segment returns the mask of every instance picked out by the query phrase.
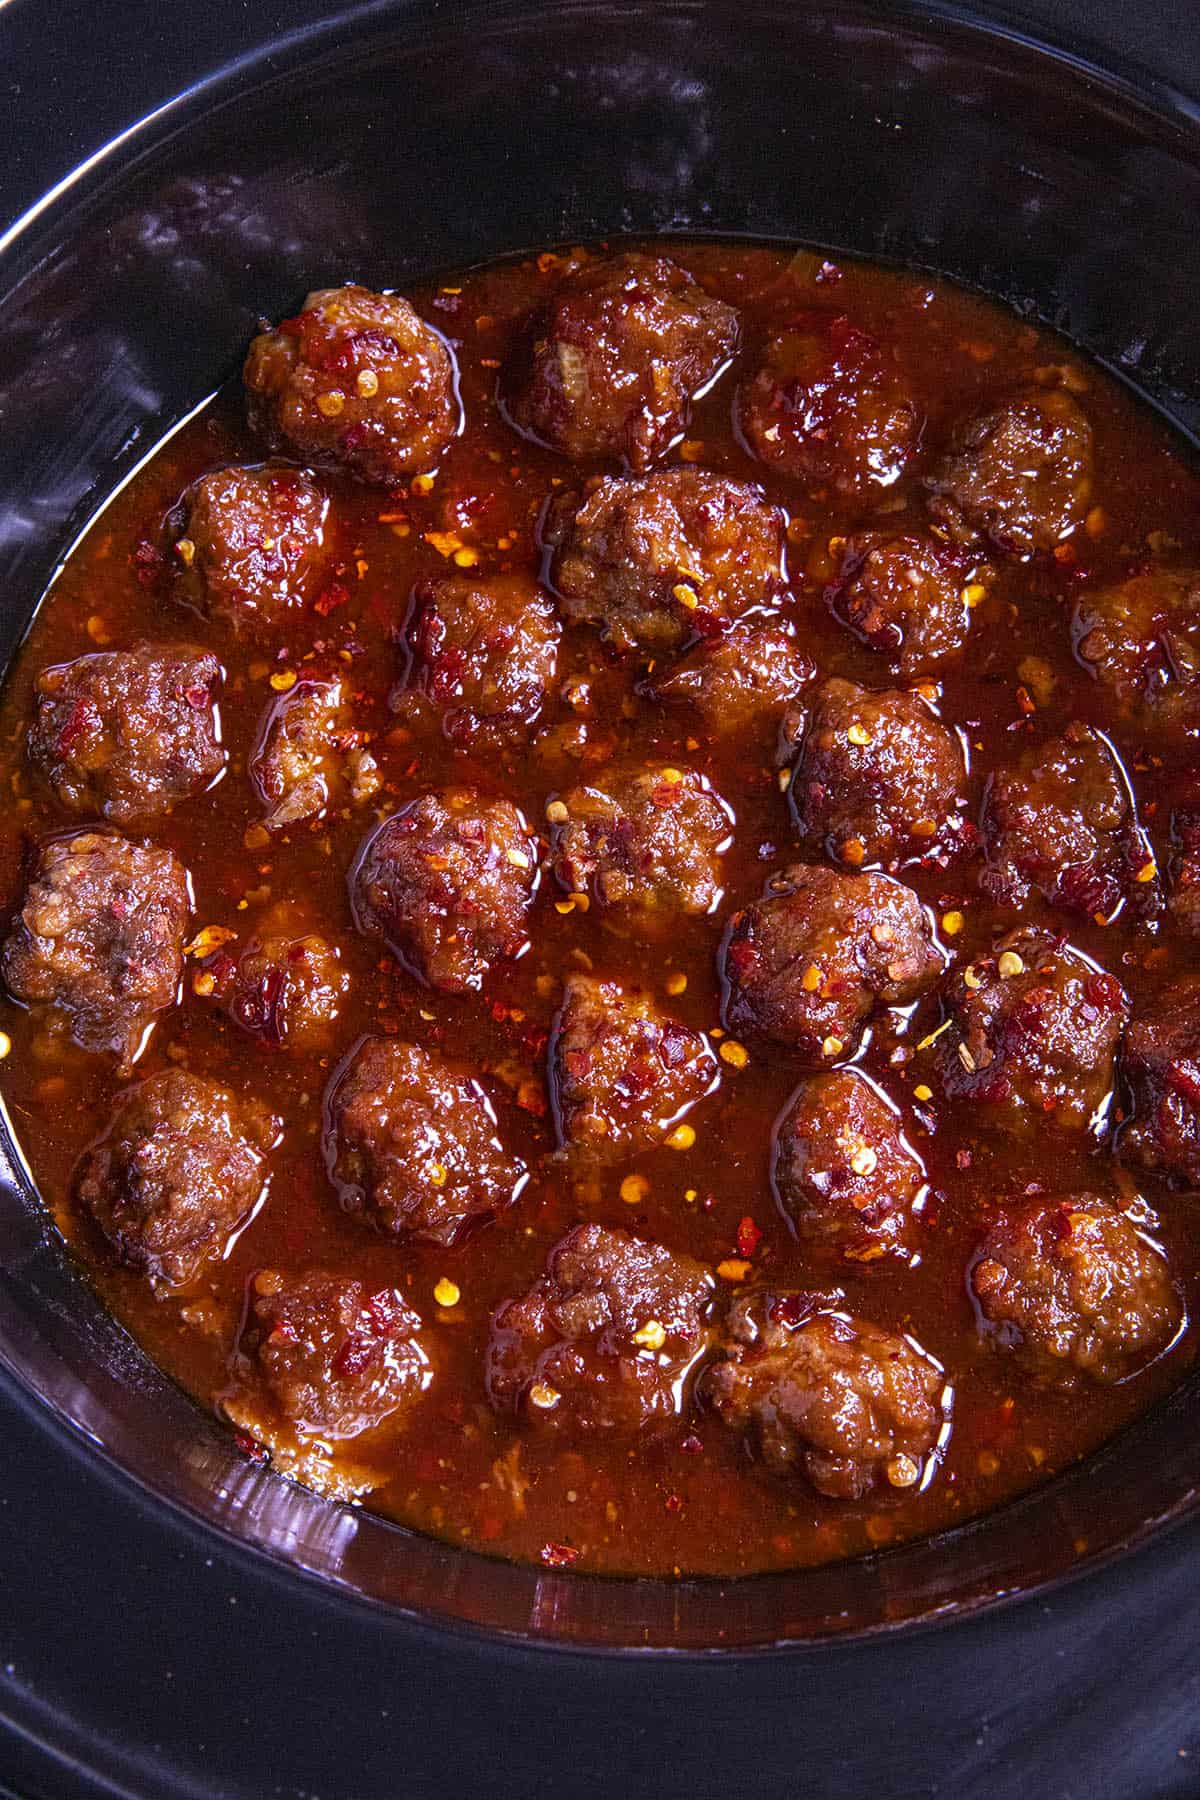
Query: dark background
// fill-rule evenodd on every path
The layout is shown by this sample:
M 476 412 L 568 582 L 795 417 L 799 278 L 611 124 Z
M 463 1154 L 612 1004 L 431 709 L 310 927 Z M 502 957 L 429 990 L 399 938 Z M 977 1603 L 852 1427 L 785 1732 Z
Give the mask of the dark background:
M 0 1779 L 22 1800 L 86 1800 L 93 1795 L 220 1797 L 224 1800 L 406 1800 L 619 1794 L 635 1800 L 745 1796 L 903 1800 L 1156 1800 L 1200 1794 L 1200 1630 L 1193 1611 L 1200 1528 L 1180 1529 L 1124 1567 L 981 1621 L 881 1644 L 752 1663 L 616 1663 L 490 1647 L 377 1617 L 237 1554 L 203 1531 L 150 1512 L 126 1485 L 47 1432 L 0 1384 Z M 208 70 L 262 40 L 327 15 L 329 5 L 167 4 L 155 9 L 118 0 L 10 0 L 0 19 L 0 228 L 115 132 Z M 1194 0 L 1033 1 L 1004 15 L 1132 60 L 1200 96 L 1200 34 Z M 62 47 L 46 74 L 45 33 Z

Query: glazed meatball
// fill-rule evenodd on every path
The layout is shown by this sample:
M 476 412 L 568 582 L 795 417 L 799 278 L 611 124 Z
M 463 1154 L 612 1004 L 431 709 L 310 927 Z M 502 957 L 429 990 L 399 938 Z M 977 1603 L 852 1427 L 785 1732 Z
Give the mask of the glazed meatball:
M 1069 1380 L 1079 1373 L 1104 1384 L 1119 1381 L 1156 1355 L 1174 1335 L 1181 1317 L 1180 1301 L 1164 1258 L 1111 1203 L 1092 1193 L 1051 1196 L 1040 1195 L 1004 1206 L 973 1260 L 969 1272 L 970 1290 L 988 1338 L 997 1346 L 1013 1350 L 1036 1374 Z
M 559 882 L 570 893 L 586 893 L 601 909 L 633 912 L 643 921 L 669 926 L 678 914 L 711 914 L 722 894 L 720 858 L 731 839 L 731 815 L 704 778 L 694 770 L 640 765 L 620 766 L 605 776 L 604 786 L 580 786 L 551 801 L 548 813 L 554 820 L 551 843 L 552 864 Z
M 685 1378 L 707 1345 L 709 1334 L 706 1318 L 714 1287 L 712 1276 L 696 1261 L 620 1231 L 589 1224 L 577 1226 L 549 1252 L 546 1273 L 524 1297 L 503 1303 L 494 1316 L 484 1369 L 491 1405 L 544 1428 L 633 1434 L 652 1422 L 670 1421 L 680 1415 Z
M 366 734 L 357 728 L 341 680 L 303 680 L 273 702 L 264 717 L 250 764 L 250 773 L 266 812 L 264 825 L 272 831 L 370 800 L 379 791 L 381 779 L 375 758 L 366 747 Z
M 1075 607 L 1073 626 L 1076 654 L 1083 665 L 1142 728 L 1194 733 L 1200 725 L 1200 570 L 1181 569 L 1144 571 L 1119 584 L 1095 592 L 1087 591 Z
M 427 985 L 449 992 L 478 989 L 493 962 L 518 956 L 527 945 L 526 918 L 537 884 L 537 850 L 522 814 L 508 801 L 487 799 L 467 788 L 450 788 L 439 794 L 426 794 L 386 820 L 364 843 L 351 874 L 351 899 L 357 925 L 365 935 L 382 937 L 406 966 Z
M 710 383 L 737 346 L 738 324 L 734 310 L 705 293 L 684 270 L 668 258 L 634 254 L 585 266 L 571 274 L 536 320 L 509 406 L 517 426 L 574 460 L 620 458 L 636 471 L 645 470 L 687 426 L 693 397 Z
M 261 633 L 277 631 L 298 608 L 304 607 L 316 588 L 324 560 L 328 501 L 309 475 L 298 469 L 270 467 L 231 467 L 211 473 L 196 483 L 182 502 L 179 531 L 174 546 L 177 596 L 205 617 L 222 620 L 236 629 Z
M 1172 822 L 1174 844 L 1171 890 L 1169 902 L 1172 915 L 1179 928 L 1190 936 L 1200 936 L 1200 807 L 1194 803 L 1176 810 Z
M 271 1269 L 257 1273 L 239 1347 L 242 1376 L 261 1383 L 273 1408 L 298 1436 L 345 1440 L 374 1429 L 412 1402 L 427 1387 L 432 1371 L 420 1341 L 421 1321 L 395 1287 L 372 1290 L 359 1281 L 319 1271 L 288 1277 Z
M 479 1083 L 456 1073 L 440 1058 L 415 1045 L 393 1039 L 369 1038 L 360 1045 L 333 1085 L 328 1102 L 327 1163 L 343 1207 L 390 1236 L 408 1235 L 448 1246 L 469 1226 L 496 1215 L 517 1196 L 525 1175 L 523 1164 L 501 1145 L 492 1108 Z
M 1128 1015 L 1128 1000 L 1119 982 L 1084 959 L 1049 933 L 1025 927 L 1000 940 L 991 955 L 980 959 L 952 976 L 945 997 L 951 1026 L 937 1040 L 937 1069 L 946 1095 L 971 1102 L 973 1118 L 1003 1130 L 1039 1130 L 1050 1124 L 1068 1130 L 1097 1130 L 1112 1092 L 1116 1049 Z
M 98 814 L 121 825 L 161 818 L 176 804 L 209 787 L 225 765 L 215 700 L 222 673 L 217 658 L 193 646 L 161 646 L 139 641 L 128 652 L 100 652 L 45 670 L 35 682 L 35 715 L 28 736 L 28 758 L 62 805 L 71 812 Z
M 252 423 L 268 444 L 309 462 L 344 465 L 366 482 L 388 485 L 434 466 L 458 431 L 461 418 L 452 355 L 440 334 L 421 320 L 406 300 L 351 284 L 308 294 L 301 312 L 252 340 L 243 371 Z
M 882 1484 L 903 1490 L 922 1483 L 928 1461 L 935 1456 L 947 1422 L 948 1391 L 942 1370 L 907 1339 L 828 1307 L 810 1295 L 761 1289 L 739 1296 L 730 1312 L 724 1359 L 711 1367 L 703 1379 L 704 1396 L 726 1426 L 746 1433 L 767 1468 L 780 1476 L 800 1469 L 817 1491 L 832 1498 L 858 1500 Z
M 886 875 L 852 876 L 826 868 L 796 864 L 770 880 L 762 899 L 731 917 L 721 951 L 725 1026 L 736 1034 L 755 1034 L 786 1046 L 815 1068 L 852 1052 L 875 1005 L 902 1005 L 914 999 L 934 980 L 941 965 L 932 941 L 929 920 L 912 890 Z
M 824 594 L 833 613 L 866 645 L 888 659 L 901 676 L 909 680 L 932 673 L 962 648 L 970 627 L 971 614 L 967 591 L 974 573 L 969 557 L 926 536 L 866 532 L 847 539 L 839 573 Z
M 66 1013 L 74 1041 L 88 1051 L 115 1053 L 124 1063 L 132 1061 L 156 1016 L 174 1003 L 182 970 L 182 946 L 190 905 L 187 873 L 170 851 L 135 844 L 111 833 L 79 832 L 44 844 L 22 905 L 0 955 L 0 970 L 11 994 L 25 1003 L 50 1005 Z
M 611 1160 L 626 1157 L 660 1142 L 670 1127 L 717 1083 L 717 1063 L 706 1038 L 663 1013 L 646 994 L 614 983 L 575 973 L 568 976 L 549 1047 L 549 1080 L 560 1147 L 570 1151 L 575 1159 Z
M 552 603 L 542 589 L 526 577 L 501 575 L 482 582 L 459 576 L 422 582 L 414 593 L 413 612 L 407 635 L 410 664 L 407 679 L 393 700 L 395 711 L 420 717 L 431 710 L 440 717 L 445 735 L 454 746 L 485 749 L 521 743 L 540 716 L 554 680 L 561 630 Z
M 963 752 L 953 732 L 939 722 L 919 696 L 900 689 L 872 692 L 838 677 L 823 682 L 805 708 L 804 728 L 788 796 L 802 847 L 854 868 L 875 865 L 894 867 L 915 858 L 953 853 L 964 842 L 963 821 L 958 808 L 965 775 Z
M 931 516 L 952 540 L 966 544 L 985 538 L 1002 551 L 1021 558 L 1049 549 L 1076 530 L 1086 512 L 1092 485 L 1093 443 L 1091 425 L 1073 397 L 1062 389 L 1020 391 L 1004 405 L 961 426 L 941 463 L 926 477 Z
M 121 1262 L 146 1273 L 154 1285 L 172 1289 L 190 1283 L 208 1261 L 222 1256 L 232 1233 L 253 1213 L 264 1188 L 264 1157 L 278 1138 L 279 1122 L 266 1108 L 177 1066 L 143 1080 L 123 1095 L 106 1136 L 83 1158 L 75 1186 L 80 1207 L 93 1219 Z
M 238 1027 L 267 1047 L 314 1052 L 327 1048 L 333 1027 L 341 1012 L 350 984 L 337 947 L 318 934 L 269 933 L 252 938 L 238 956 L 223 949 L 206 958 L 200 978 L 212 977 L 212 993 Z
M 810 312 L 801 314 L 767 345 L 756 371 L 738 390 L 737 421 L 748 448 L 761 462 L 815 490 L 830 488 L 847 500 L 867 500 L 897 482 L 917 449 L 922 428 L 918 412 L 885 348 L 843 315 Z
M 912 1219 L 924 1197 L 926 1185 L 923 1165 L 904 1137 L 899 1114 L 866 1077 L 854 1069 L 841 1069 L 808 1079 L 795 1094 L 777 1126 L 773 1145 L 772 1182 L 781 1207 L 804 1242 L 832 1246 L 852 1262 L 867 1263 L 889 1253 L 909 1254 Z
M 1138 827 L 1128 785 L 1105 738 L 1084 724 L 1072 723 L 1061 737 L 1029 746 L 1015 762 L 993 773 L 983 816 L 988 859 L 979 881 L 989 898 L 1004 906 L 1023 907 L 1035 888 L 1050 904 L 1091 917 L 1111 915 L 1122 901 L 1146 886 L 1154 871 L 1153 859 Z
M 782 625 L 743 621 L 721 637 L 702 641 L 679 662 L 669 665 L 641 686 L 643 694 L 668 706 L 682 705 L 692 707 L 710 737 L 750 738 L 781 719 L 785 709 L 815 673 L 813 661 L 800 650 L 791 632 Z
M 748 609 L 771 600 L 783 583 L 784 519 L 779 509 L 766 501 L 759 488 L 690 466 L 670 468 L 640 479 L 607 477 L 594 482 L 580 495 L 567 495 L 552 505 L 543 528 L 544 541 L 553 552 L 552 576 L 564 617 L 594 623 L 616 650 L 671 654 L 696 637 L 712 637 Z
M 1190 1187 L 1200 1186 L 1200 978 L 1190 976 L 1162 994 L 1151 1015 L 1135 1019 L 1127 1032 L 1121 1069 L 1132 1101 L 1132 1114 L 1119 1139 L 1122 1156 L 1152 1170 L 1173 1176 Z

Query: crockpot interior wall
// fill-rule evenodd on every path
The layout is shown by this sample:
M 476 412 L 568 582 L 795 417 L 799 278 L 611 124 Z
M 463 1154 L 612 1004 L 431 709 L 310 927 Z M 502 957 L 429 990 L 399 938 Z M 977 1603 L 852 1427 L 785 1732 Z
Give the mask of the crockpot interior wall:
M 1030 308 L 1129 377 L 1189 432 L 1199 431 L 1200 129 L 1065 61 L 1041 58 L 1017 39 L 940 19 L 932 7 L 717 0 L 674 3 L 549 6 L 374 6 L 182 98 L 45 208 L 0 255 L 0 649 L 7 658 L 70 536 L 161 435 L 230 373 L 229 346 L 245 340 L 259 316 L 288 312 L 310 287 L 350 278 L 400 288 L 414 274 L 535 246 L 629 232 L 735 233 L 791 239 L 928 266 Z M 258 1545 L 388 1600 L 549 1636 L 627 1643 L 637 1621 L 645 1642 L 706 1644 L 883 1625 L 1056 1572 L 1084 1501 L 1067 1483 L 972 1531 L 970 1552 L 927 1546 L 877 1560 L 872 1575 L 818 1571 L 763 1602 L 640 1590 L 623 1613 L 610 1586 L 498 1568 L 318 1502 L 238 1460 L 224 1437 L 151 1369 L 63 1261 L 12 1161 L 0 1204 L 0 1356 L 11 1370 L 145 1482 Z M 1113 1546 L 1183 1499 L 1200 1468 L 1182 1398 L 1138 1426 L 1140 1451 L 1111 1445 L 1094 1466 L 1109 1509 L 1098 1544 Z M 1152 1492 L 1121 1478 L 1121 1458 L 1163 1478 Z

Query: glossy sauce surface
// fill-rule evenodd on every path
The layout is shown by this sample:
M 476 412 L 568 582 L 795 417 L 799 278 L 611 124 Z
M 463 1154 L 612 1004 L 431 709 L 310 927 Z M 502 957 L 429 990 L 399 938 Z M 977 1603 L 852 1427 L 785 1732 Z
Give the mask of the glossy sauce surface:
M 857 1064 L 892 1098 L 929 1183 L 911 1258 L 850 1259 L 800 1241 L 771 1190 L 771 1134 L 802 1073 L 784 1048 L 748 1039 L 723 1052 L 717 954 L 726 921 L 801 853 L 769 739 L 708 739 L 689 713 L 646 698 L 647 656 L 617 657 L 587 624 L 565 625 L 553 698 L 527 746 L 449 741 L 436 716 L 397 715 L 390 699 L 406 664 L 396 645 L 417 582 L 449 572 L 537 574 L 546 565 L 538 529 L 548 500 L 581 471 L 514 430 L 497 390 L 534 309 L 579 260 L 573 252 L 470 271 L 408 296 L 453 346 L 465 425 L 432 475 L 384 489 L 324 470 L 331 566 L 316 601 L 267 641 L 249 642 L 178 604 L 162 554 L 164 521 L 188 486 L 211 468 L 263 460 L 236 383 L 168 442 L 99 517 L 54 584 L 8 681 L 0 714 L 0 773 L 11 796 L 10 829 L 0 836 L 0 899 L 16 911 L 35 844 L 78 823 L 30 772 L 24 751 L 36 676 L 49 665 L 144 638 L 211 648 L 226 670 L 220 717 L 229 763 L 218 782 L 142 834 L 174 850 L 190 873 L 195 906 L 189 937 L 218 926 L 243 942 L 283 904 L 289 934 L 317 931 L 338 944 L 350 994 L 328 1047 L 281 1051 L 238 1029 L 205 992 L 199 953 L 187 958 L 179 1006 L 161 1015 L 136 1066 L 138 1077 L 176 1062 L 268 1105 L 284 1121 L 264 1203 L 228 1249 L 187 1288 L 156 1297 L 142 1274 L 120 1266 L 72 1200 L 72 1171 L 127 1083 L 111 1059 L 71 1047 L 38 1010 L 3 1002 L 2 1093 L 44 1200 L 108 1302 L 151 1356 L 204 1404 L 223 1408 L 252 1277 L 319 1267 L 398 1289 L 422 1320 L 432 1379 L 417 1402 L 391 1422 L 306 1461 L 305 1477 L 416 1527 L 492 1553 L 608 1571 L 741 1573 L 845 1557 L 974 1517 L 1086 1454 L 1177 1381 L 1195 1354 L 1191 1326 L 1152 1364 L 1117 1384 L 1038 1382 L 981 1329 L 966 1277 L 997 1199 L 1050 1181 L 1054 1192 L 1115 1189 L 1165 1252 L 1190 1314 L 1200 1303 L 1193 1195 L 1111 1158 L 1119 1094 L 1096 1133 L 991 1129 L 972 1104 L 947 1098 L 934 1074 L 939 991 L 875 1017 Z M 960 422 L 1030 384 L 1077 393 L 1095 431 L 1095 476 L 1087 522 L 1051 553 L 995 559 L 962 650 L 939 665 L 931 701 L 970 749 L 964 817 L 979 820 L 991 770 L 1076 719 L 1103 729 L 1121 757 L 1157 869 L 1172 865 L 1171 826 L 1193 753 L 1150 748 L 1073 653 L 1071 618 L 1077 599 L 1166 553 L 1183 565 L 1200 557 L 1200 483 L 1156 419 L 1059 341 L 982 301 L 924 277 L 753 246 L 671 243 L 661 248 L 742 315 L 742 351 L 706 392 L 667 458 L 757 483 L 787 515 L 787 584 L 773 604 L 819 672 L 878 688 L 902 685 L 893 668 L 834 617 L 826 598 L 848 530 L 929 528 L 922 478 Z M 950 1437 L 918 1491 L 877 1489 L 857 1501 L 823 1497 L 800 1474 L 773 1474 L 702 1404 L 636 1437 L 540 1434 L 489 1407 L 482 1371 L 492 1312 L 539 1278 L 552 1245 L 583 1219 L 617 1227 L 689 1254 L 717 1272 L 718 1309 L 746 1285 L 841 1293 L 848 1312 L 917 1340 L 953 1388 Z M 650 935 L 610 911 L 568 904 L 549 869 L 542 873 L 525 956 L 495 965 L 478 994 L 433 993 L 355 928 L 345 879 L 371 826 L 429 789 L 460 783 L 517 803 L 545 843 L 547 801 L 616 760 L 697 768 L 734 814 L 717 905 Z M 447 1051 L 486 1086 L 504 1143 L 531 1171 L 513 1207 L 451 1247 L 385 1240 L 340 1208 L 321 1153 L 330 1080 L 366 1032 Z M 920 443 L 898 480 L 864 500 L 800 485 L 754 459 L 731 421 L 733 393 L 761 325 L 784 305 L 850 318 L 894 359 L 920 408 Z M 564 976 L 580 971 L 644 986 L 684 1025 L 713 1034 L 721 1080 L 687 1115 L 691 1133 L 584 1175 L 556 1154 L 544 1062 Z M 1193 946 L 1165 910 L 1147 919 L 1130 904 L 1108 923 L 1063 914 L 1040 897 L 1004 907 L 980 891 L 978 854 L 902 869 L 931 914 L 946 963 L 961 971 L 1016 923 L 1043 924 L 1121 980 L 1138 1015 L 1195 962 Z M 344 680 L 384 782 L 371 803 L 269 835 L 248 769 L 267 707 L 309 673 Z

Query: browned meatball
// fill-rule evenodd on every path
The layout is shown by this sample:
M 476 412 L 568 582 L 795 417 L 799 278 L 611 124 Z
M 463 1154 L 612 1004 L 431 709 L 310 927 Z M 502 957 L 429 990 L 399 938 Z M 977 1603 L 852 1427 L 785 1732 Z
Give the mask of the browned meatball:
M 882 875 L 851 876 L 824 867 L 796 864 L 769 880 L 762 899 L 732 916 L 721 951 L 725 1027 L 734 1032 L 758 1034 L 790 1048 L 815 1068 L 851 1053 L 875 1004 L 907 1004 L 935 979 L 941 962 L 933 946 L 929 921 L 915 893 L 899 882 Z
M 250 1216 L 262 1196 L 265 1156 L 279 1136 L 279 1121 L 258 1103 L 238 1098 L 216 1083 L 175 1067 L 154 1075 L 125 1092 L 105 1137 L 84 1157 L 76 1181 L 76 1196 L 123 1263 L 145 1272 L 156 1286 L 179 1287 L 193 1280 L 206 1262 L 222 1255 L 233 1232 Z
M 440 717 L 445 735 L 455 746 L 489 748 L 521 743 L 542 712 L 555 676 L 561 629 L 551 601 L 537 584 L 525 576 L 500 575 L 481 581 L 457 576 L 426 581 L 417 586 L 407 635 L 410 669 L 392 704 L 398 712 L 420 717 L 431 709 Z
M 971 612 L 967 590 L 974 572 L 969 557 L 927 536 L 866 532 L 847 539 L 839 572 L 824 594 L 833 612 L 864 643 L 884 657 L 908 680 L 932 673 L 964 646 L 970 626 Z
M 507 800 L 487 800 L 472 789 L 454 788 L 421 797 L 387 820 L 364 842 L 351 873 L 351 901 L 359 930 L 383 938 L 411 971 L 430 986 L 451 992 L 478 988 L 493 962 L 521 955 L 527 943 L 526 918 L 537 884 L 537 849 L 522 814 Z
M 1172 821 L 1173 847 L 1170 909 L 1176 924 L 1190 936 L 1200 936 L 1200 805 L 1193 803 L 1175 810 Z
M 503 1303 L 494 1316 L 484 1371 L 492 1406 L 545 1428 L 633 1434 L 652 1422 L 668 1421 L 681 1414 L 685 1379 L 708 1343 L 707 1313 L 714 1285 L 712 1276 L 696 1261 L 620 1231 L 589 1224 L 577 1226 L 549 1252 L 546 1273 L 524 1297 Z
M 794 635 L 784 625 L 743 621 L 721 637 L 702 641 L 679 662 L 669 665 L 641 686 L 643 694 L 668 705 L 686 705 L 692 707 L 710 736 L 752 739 L 765 727 L 778 722 L 786 708 L 815 673 L 815 664 L 797 645 Z
M 1071 1130 L 1098 1130 L 1112 1093 L 1116 1049 L 1128 1015 L 1127 997 L 1116 978 L 1098 969 L 1047 932 L 1025 927 L 1000 940 L 992 953 L 952 976 L 945 996 L 951 1025 L 937 1040 L 937 1068 L 946 1094 L 970 1102 L 974 1120 L 1008 1131 L 1018 1128 L 1035 1131 L 1051 1125 Z
M 341 1012 L 350 983 L 337 947 L 318 934 L 291 935 L 272 932 L 252 938 L 238 956 L 222 949 L 205 959 L 204 973 L 212 976 L 214 994 L 236 1025 L 268 1047 L 318 1051 L 328 1047 L 332 1027 Z
M 770 600 L 782 585 L 784 521 L 780 510 L 766 501 L 759 488 L 690 466 L 670 468 L 640 479 L 607 477 L 591 483 L 582 496 L 566 495 L 550 509 L 544 528 L 545 541 L 554 551 L 552 575 L 565 618 L 595 623 L 615 649 L 671 653 L 696 637 L 712 637 L 749 608 Z
M 1073 629 L 1077 657 L 1141 727 L 1193 733 L 1200 725 L 1200 571 L 1185 569 L 1151 570 L 1099 591 L 1086 591 L 1074 610 Z
M 259 468 L 231 467 L 211 473 L 195 484 L 183 501 L 174 553 L 177 562 L 176 589 L 179 597 L 206 617 L 221 619 L 238 629 L 268 632 L 279 628 L 294 610 L 305 605 L 315 589 L 325 555 L 325 526 L 329 502 L 309 475 L 298 469 L 268 466 Z
M 0 969 L 11 994 L 28 1004 L 49 1004 L 67 1014 L 73 1039 L 88 1051 L 115 1053 L 124 1063 L 133 1059 L 155 1017 L 174 1002 L 182 970 L 182 946 L 190 905 L 187 873 L 170 851 L 134 844 L 112 833 L 79 832 L 44 844 L 22 905 L 0 955 Z
M 381 780 L 376 760 L 366 747 L 366 734 L 357 727 L 341 680 L 302 680 L 272 703 L 264 717 L 250 764 L 251 776 L 266 810 L 265 827 L 275 831 L 347 806 L 363 804 L 378 792 Z
M 430 1382 L 431 1369 L 420 1339 L 421 1321 L 395 1287 L 372 1290 L 359 1281 L 317 1271 L 290 1277 L 265 1269 L 254 1277 L 251 1301 L 238 1348 L 242 1378 L 264 1385 L 269 1402 L 296 1435 L 346 1441 L 374 1428 L 412 1402 Z
M 1048 550 L 1075 530 L 1086 513 L 1092 484 L 1093 444 L 1091 424 L 1070 394 L 1062 390 L 1023 389 L 1002 406 L 961 426 L 947 454 L 926 479 L 932 517 L 955 541 L 968 543 L 984 537 L 1002 551 L 1021 557 Z
M 613 982 L 576 974 L 568 976 L 550 1044 L 549 1071 L 552 1101 L 560 1145 L 579 1157 L 609 1160 L 629 1156 L 660 1141 L 670 1127 L 717 1083 L 717 1063 L 706 1038 L 663 1013 L 648 995 Z
M 440 334 L 419 318 L 406 300 L 351 284 L 308 294 L 300 313 L 252 340 L 244 368 L 251 422 L 269 444 L 311 462 L 342 464 L 366 481 L 386 485 L 434 465 L 457 433 L 461 419 L 452 354 Z
M 1104 736 L 1085 725 L 1073 722 L 1061 737 L 1029 746 L 1014 763 L 995 771 L 989 786 L 983 822 L 989 860 L 979 879 L 987 895 L 1001 905 L 1021 907 L 1035 888 L 1050 904 L 1091 917 L 1111 915 L 1124 900 L 1145 890 L 1154 873 L 1154 860 L 1137 824 L 1128 784 Z
M 1150 1169 L 1176 1177 L 1190 1187 L 1200 1186 L 1200 977 L 1189 977 L 1169 988 L 1148 1016 L 1136 1018 L 1128 1029 L 1122 1059 L 1122 1072 L 1130 1093 L 1133 1115 L 1120 1134 L 1121 1155 Z
M 27 742 L 30 760 L 64 807 L 75 813 L 95 813 L 120 824 L 163 817 L 175 804 L 208 788 L 225 765 L 216 702 L 222 671 L 215 657 L 194 646 L 159 646 L 139 641 L 127 652 L 100 652 L 45 670 L 36 681 L 35 714 Z
M 913 1220 L 927 1188 L 923 1166 L 904 1136 L 900 1116 L 874 1085 L 856 1069 L 841 1069 L 807 1080 L 794 1096 L 776 1128 L 771 1178 L 781 1207 L 804 1241 L 831 1245 L 852 1262 L 868 1263 L 888 1253 L 909 1254 Z
M 801 844 L 812 854 L 823 853 L 852 868 L 877 865 L 895 867 L 914 858 L 952 854 L 966 840 L 959 806 L 965 775 L 963 751 L 954 733 L 939 722 L 919 695 L 902 690 L 872 692 L 837 677 L 821 684 L 805 709 L 804 730 L 788 795 Z
M 816 1490 L 832 1498 L 859 1499 L 881 1484 L 905 1491 L 923 1483 L 948 1427 L 949 1392 L 942 1369 L 907 1339 L 835 1310 L 811 1295 L 760 1289 L 740 1296 L 730 1311 L 725 1357 L 704 1375 L 703 1393 L 724 1424 L 747 1434 L 767 1468 L 780 1476 L 801 1469 Z
M 1156 1355 L 1174 1335 L 1181 1317 L 1180 1302 L 1165 1259 L 1112 1204 L 1092 1192 L 1054 1196 L 1038 1195 L 1003 1207 L 971 1264 L 968 1284 L 991 1342 L 1013 1350 L 1037 1374 L 1069 1380 L 1079 1373 L 1106 1384 L 1119 1381 Z
M 720 857 L 731 841 L 731 814 L 703 776 L 693 770 L 640 764 L 615 767 L 600 786 L 580 786 L 550 802 L 552 864 L 558 880 L 569 893 L 586 893 L 599 907 L 635 913 L 641 922 L 669 926 L 678 914 L 710 914 L 722 895 Z
M 331 1087 L 328 1103 L 327 1164 L 343 1206 L 389 1235 L 410 1235 L 448 1246 L 469 1226 L 495 1215 L 514 1200 L 525 1180 L 524 1164 L 505 1149 L 498 1136 L 496 1117 L 480 1084 L 457 1073 L 440 1058 L 417 1046 L 392 1039 L 369 1038 L 360 1045 Z
M 748 447 L 760 461 L 816 490 L 831 487 L 846 499 L 865 499 L 897 482 L 921 439 L 921 419 L 887 350 L 844 315 L 802 311 L 783 332 L 768 343 L 756 371 L 738 390 L 738 423 Z
M 515 424 L 574 460 L 621 457 L 635 470 L 645 470 L 687 426 L 693 397 L 710 383 L 737 346 L 738 324 L 734 310 L 705 293 L 682 268 L 666 257 L 633 254 L 585 266 L 571 274 L 533 323 L 531 340 L 517 376 L 510 409 Z

